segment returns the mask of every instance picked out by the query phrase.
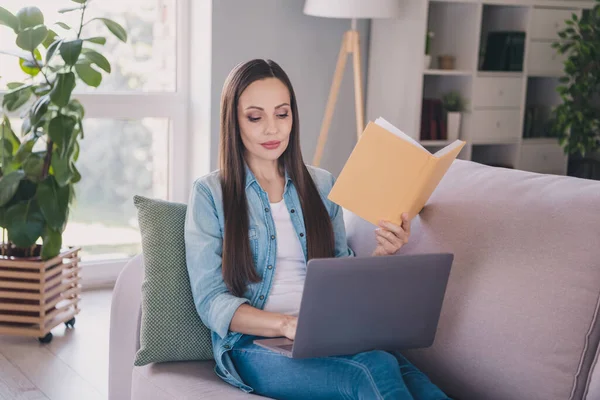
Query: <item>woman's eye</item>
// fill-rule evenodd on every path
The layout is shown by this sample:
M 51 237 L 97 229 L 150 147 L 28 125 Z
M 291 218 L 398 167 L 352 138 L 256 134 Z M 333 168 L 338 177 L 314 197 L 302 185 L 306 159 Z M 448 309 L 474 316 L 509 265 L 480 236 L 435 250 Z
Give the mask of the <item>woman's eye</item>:
M 283 119 L 284 118 L 288 117 L 288 113 L 283 113 L 285 114 L 278 114 L 278 117 Z
M 256 122 L 261 119 L 259 118 L 261 117 L 253 117 L 249 116 L 248 119 L 251 122 Z

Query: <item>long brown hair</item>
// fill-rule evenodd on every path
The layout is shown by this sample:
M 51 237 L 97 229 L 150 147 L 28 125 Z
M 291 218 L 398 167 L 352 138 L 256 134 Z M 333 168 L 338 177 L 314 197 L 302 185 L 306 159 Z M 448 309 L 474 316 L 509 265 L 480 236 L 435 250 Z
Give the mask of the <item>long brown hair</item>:
M 261 280 L 253 261 L 248 234 L 249 227 L 248 208 L 245 190 L 246 173 L 244 155 L 245 148 L 242 142 L 237 112 L 240 95 L 249 85 L 255 81 L 267 78 L 278 78 L 289 90 L 293 121 L 288 146 L 278 160 L 280 173 L 287 171 L 298 193 L 303 213 L 306 233 L 308 259 L 334 257 L 334 235 L 330 218 L 318 192 L 317 188 L 304 163 L 301 153 L 299 135 L 299 121 L 296 97 L 289 78 L 278 64 L 270 60 L 255 59 L 239 65 L 231 71 L 224 85 L 221 98 L 220 161 L 220 177 L 222 186 L 225 227 L 222 256 L 222 271 L 224 280 L 231 293 L 239 297 L 243 296 L 248 283 L 255 283 Z

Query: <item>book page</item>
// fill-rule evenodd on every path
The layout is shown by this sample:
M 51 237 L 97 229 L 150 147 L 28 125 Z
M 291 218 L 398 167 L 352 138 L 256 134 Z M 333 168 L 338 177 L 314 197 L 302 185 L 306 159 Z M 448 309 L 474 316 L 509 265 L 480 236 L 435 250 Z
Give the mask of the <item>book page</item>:
M 375 120 L 375 124 L 380 126 L 404 140 L 412 144 L 421 149 L 431 155 L 431 153 L 415 140 L 400 130 L 383 118 L 380 117 Z
M 464 142 L 460 140 L 456 140 L 447 146 L 438 151 L 434 154 L 434 156 L 439 158 L 450 152 L 458 147 L 463 145 L 465 143 Z

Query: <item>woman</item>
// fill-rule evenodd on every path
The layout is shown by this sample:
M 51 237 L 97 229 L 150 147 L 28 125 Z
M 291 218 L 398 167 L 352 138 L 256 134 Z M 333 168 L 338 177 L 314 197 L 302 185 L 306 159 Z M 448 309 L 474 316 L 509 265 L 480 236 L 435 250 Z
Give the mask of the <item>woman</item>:
M 195 181 L 189 203 L 185 234 L 187 264 L 196 308 L 203 322 L 212 332 L 213 350 L 216 363 L 215 372 L 225 381 L 243 390 L 274 398 L 296 399 L 300 398 L 317 399 L 354 398 L 369 399 L 448 399 L 445 395 L 402 356 L 381 351 L 372 351 L 349 356 L 295 360 L 261 348 L 252 343 L 257 338 L 284 336 L 294 340 L 307 260 L 313 258 L 354 256 L 347 244 L 341 207 L 326 199 L 335 179 L 329 172 L 304 165 L 300 149 L 298 109 L 293 88 L 285 72 L 273 61 L 253 60 L 236 67 L 226 80 L 221 100 L 220 169 Z M 407 241 L 410 233 L 410 223 L 403 214 L 402 226 L 384 222 L 375 233 L 378 243 L 374 256 L 393 254 Z

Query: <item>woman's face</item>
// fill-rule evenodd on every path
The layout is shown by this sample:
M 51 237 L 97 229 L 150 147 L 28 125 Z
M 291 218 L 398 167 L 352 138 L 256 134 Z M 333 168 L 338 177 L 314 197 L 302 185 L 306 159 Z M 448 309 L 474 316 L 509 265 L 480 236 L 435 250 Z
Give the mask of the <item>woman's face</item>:
M 290 95 L 286 86 L 278 78 L 266 78 L 252 83 L 243 91 L 239 98 L 237 114 L 241 133 L 241 138 L 246 150 L 247 161 L 253 160 L 270 161 L 276 160 L 281 156 L 288 146 L 293 121 L 290 103 Z

